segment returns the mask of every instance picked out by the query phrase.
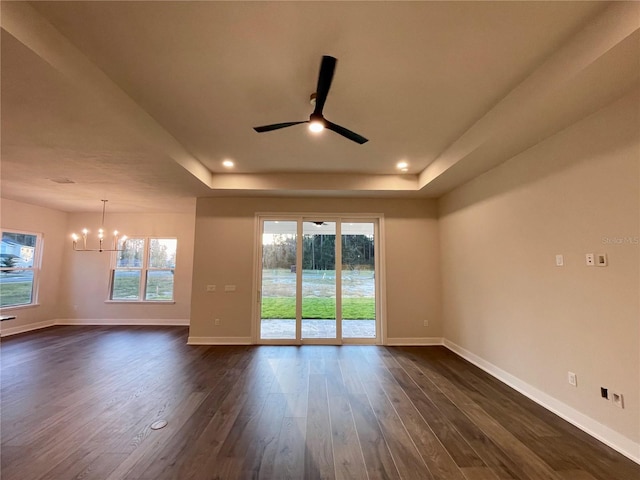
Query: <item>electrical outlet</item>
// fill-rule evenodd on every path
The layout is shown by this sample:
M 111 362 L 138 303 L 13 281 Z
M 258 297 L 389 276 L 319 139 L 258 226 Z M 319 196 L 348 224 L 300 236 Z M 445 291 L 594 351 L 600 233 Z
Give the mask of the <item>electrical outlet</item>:
M 564 266 L 564 258 L 562 254 L 558 254 L 555 256 L 556 262 L 556 266 L 560 266 L 558 267 Z
M 235 292 L 236 290 L 236 285 L 225 285 L 225 292 Z
M 206 287 L 206 291 L 209 292 L 215 292 L 216 290 L 216 285 L 207 285 Z
M 577 378 L 576 374 L 572 372 L 568 372 L 568 383 L 573 386 L 576 387 L 577 387 Z
M 214 320 L 214 324 L 215 326 L 219 326 L 220 324 L 221 323 L 219 318 L 215 318 Z
M 624 407 L 624 402 L 623 395 L 620 393 L 611 392 L 611 400 L 613 404 L 619 408 L 623 409 Z
M 593 253 L 587 253 L 585 256 L 586 265 L 589 266 L 594 266 L 595 264 L 595 257 Z
M 425 319 L 423 322 L 423 326 L 426 327 L 428 327 L 429 323 L 428 319 Z

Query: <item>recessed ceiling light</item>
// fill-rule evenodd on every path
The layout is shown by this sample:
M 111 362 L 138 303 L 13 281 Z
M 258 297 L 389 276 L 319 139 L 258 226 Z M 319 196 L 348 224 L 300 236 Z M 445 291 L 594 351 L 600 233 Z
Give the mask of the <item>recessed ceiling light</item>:
M 226 168 L 232 168 L 234 166 L 234 162 L 231 160 L 227 160 L 229 159 L 222 161 L 222 165 Z
M 408 169 L 408 162 L 404 161 L 401 161 L 397 163 L 396 167 L 401 170 L 403 171 L 407 171 L 405 170 Z

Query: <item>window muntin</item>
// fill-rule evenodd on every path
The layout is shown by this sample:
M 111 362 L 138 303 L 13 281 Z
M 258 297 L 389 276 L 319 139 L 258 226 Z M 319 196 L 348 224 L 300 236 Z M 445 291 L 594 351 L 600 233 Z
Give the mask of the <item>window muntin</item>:
M 172 302 L 174 293 L 174 275 L 177 247 L 177 238 L 134 238 L 127 239 L 124 250 L 115 254 L 115 266 L 112 270 L 111 278 L 110 299 L 117 301 L 135 301 Z
M 0 253 L 0 308 L 6 308 L 36 304 L 37 299 L 38 277 L 42 244 L 42 235 L 37 233 L 2 230 Z

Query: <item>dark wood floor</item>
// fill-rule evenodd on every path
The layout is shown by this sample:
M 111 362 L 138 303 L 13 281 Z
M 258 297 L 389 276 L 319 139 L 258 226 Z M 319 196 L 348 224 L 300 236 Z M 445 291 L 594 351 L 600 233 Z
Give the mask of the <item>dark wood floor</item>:
M 490 479 L 627 480 L 640 478 L 640 467 L 535 404 L 442 347 L 389 348 L 372 346 L 236 347 L 187 347 L 185 327 L 57 327 L 1 340 L 1 480 L 72 479 L 351 479 L 486 480 Z M 162 430 L 151 430 L 151 423 L 162 418 L 169 422 Z

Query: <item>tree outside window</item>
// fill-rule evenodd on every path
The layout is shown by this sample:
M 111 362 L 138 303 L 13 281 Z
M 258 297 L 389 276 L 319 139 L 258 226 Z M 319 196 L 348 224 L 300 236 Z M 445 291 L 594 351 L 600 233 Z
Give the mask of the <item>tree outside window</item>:
M 115 266 L 112 270 L 110 299 L 122 301 L 173 301 L 174 283 L 174 275 L 177 246 L 177 238 L 129 238 L 126 243 L 124 250 L 116 254 Z

